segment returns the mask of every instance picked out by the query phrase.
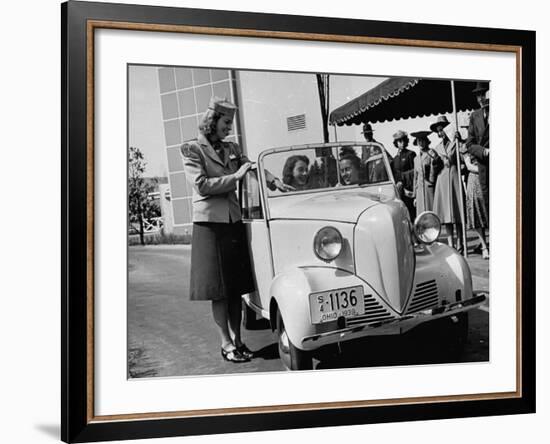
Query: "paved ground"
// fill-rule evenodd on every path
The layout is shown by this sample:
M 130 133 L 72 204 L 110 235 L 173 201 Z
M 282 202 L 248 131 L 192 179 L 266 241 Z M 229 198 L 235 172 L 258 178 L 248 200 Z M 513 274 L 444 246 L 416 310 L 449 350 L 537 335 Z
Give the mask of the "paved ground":
M 188 291 L 190 256 L 190 245 L 130 247 L 129 253 L 128 332 L 130 377 L 174 376 L 276 371 L 284 370 L 278 356 L 275 336 L 267 326 L 253 331 L 243 330 L 243 340 L 259 356 L 248 363 L 234 364 L 223 361 L 220 355 L 218 337 L 212 322 L 209 302 L 188 301 Z M 347 346 L 338 358 L 328 357 L 321 362 L 316 362 L 316 368 L 332 368 L 449 362 L 444 345 L 421 330 L 411 332 L 399 338 L 385 339 L 371 339 Z M 469 343 L 461 360 L 467 362 L 489 360 L 488 328 L 489 316 L 487 306 L 471 313 Z M 468 260 L 472 270 L 475 290 L 488 291 L 488 261 L 484 261 L 479 255 L 471 255 Z M 368 346 L 369 354 L 363 353 Z

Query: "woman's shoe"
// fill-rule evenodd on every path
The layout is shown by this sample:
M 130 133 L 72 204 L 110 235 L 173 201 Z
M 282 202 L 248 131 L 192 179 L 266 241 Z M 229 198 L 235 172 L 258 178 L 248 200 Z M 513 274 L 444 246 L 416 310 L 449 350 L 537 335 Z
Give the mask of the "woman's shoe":
M 224 360 L 229 361 L 227 362 L 239 363 L 248 362 L 250 359 L 244 356 L 235 348 L 231 350 L 226 350 L 223 348 L 221 348 L 221 354 Z
M 489 252 L 488 248 L 483 248 L 482 251 L 482 258 L 488 260 L 490 258 L 489 253 Z
M 240 354 L 246 358 L 251 359 L 254 357 L 254 352 L 253 352 L 244 344 L 239 345 L 241 346 L 236 347 L 236 349 Z

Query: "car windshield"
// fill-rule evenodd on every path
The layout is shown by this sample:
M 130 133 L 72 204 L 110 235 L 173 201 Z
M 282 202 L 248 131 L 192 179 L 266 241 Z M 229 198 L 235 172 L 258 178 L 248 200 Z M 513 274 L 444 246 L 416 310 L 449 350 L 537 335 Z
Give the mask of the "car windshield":
M 317 146 L 293 147 L 276 149 L 262 156 L 261 161 L 263 168 L 282 180 L 287 187 L 285 194 L 330 188 L 362 186 L 389 182 L 392 178 L 386 153 L 384 147 L 377 143 L 344 143 L 336 144 L 332 143 Z M 268 190 L 269 197 L 284 194 L 279 190 Z

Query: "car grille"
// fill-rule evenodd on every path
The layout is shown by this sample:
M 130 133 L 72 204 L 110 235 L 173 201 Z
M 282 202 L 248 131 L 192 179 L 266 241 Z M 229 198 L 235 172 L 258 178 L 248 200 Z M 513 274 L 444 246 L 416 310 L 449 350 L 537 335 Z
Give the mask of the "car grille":
M 352 326 L 358 324 L 369 323 L 379 322 L 395 318 L 390 312 L 383 307 L 381 303 L 376 300 L 372 295 L 367 294 L 364 297 L 365 314 L 355 317 L 351 318 L 347 320 L 347 326 Z
M 439 300 L 438 293 L 437 284 L 435 280 L 432 280 L 419 283 L 416 285 L 414 294 L 407 308 L 406 313 L 412 313 L 431 308 L 438 305 Z

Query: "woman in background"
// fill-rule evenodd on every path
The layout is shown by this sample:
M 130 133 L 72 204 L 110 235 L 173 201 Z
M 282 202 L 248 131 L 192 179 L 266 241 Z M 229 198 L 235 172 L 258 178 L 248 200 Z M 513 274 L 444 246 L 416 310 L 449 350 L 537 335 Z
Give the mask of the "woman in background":
M 460 182 L 457 166 L 457 140 L 451 141 L 443 129 L 450 124 L 445 116 L 441 116 L 429 128 L 438 135 L 441 141 L 434 149 L 443 160 L 443 167 L 437 179 L 435 190 L 433 211 L 437 214 L 442 224 L 446 229 L 448 246 L 455 247 L 461 253 L 463 249 L 462 244 L 462 225 L 464 217 L 463 205 L 459 188 Z M 456 243 L 454 242 L 453 227 L 455 224 L 457 229 Z
M 365 164 L 365 169 L 366 179 L 368 183 L 377 183 L 387 181 L 389 180 L 388 174 L 384 160 L 383 147 L 381 144 L 375 145 L 374 144 L 369 147 L 370 156 L 366 159 Z
M 416 214 L 415 208 L 413 202 L 414 163 L 416 153 L 408 149 L 409 141 L 408 135 L 405 131 L 399 130 L 393 136 L 393 144 L 398 150 L 392 161 L 391 166 L 395 181 L 403 201 L 408 209 L 411 220 L 414 221 Z
M 489 249 L 487 244 L 485 231 L 489 224 L 489 216 L 485 202 L 479 178 L 478 162 L 476 158 L 465 152 L 463 156 L 465 164 L 469 172 L 467 183 L 466 197 L 467 209 L 467 228 L 475 230 L 480 241 L 482 257 L 484 259 L 489 259 Z
M 428 138 L 430 131 L 419 131 L 411 134 L 415 139 L 413 142 L 414 145 L 418 145 L 420 149 L 419 154 L 415 157 L 414 162 L 413 199 L 415 199 L 416 213 L 419 214 L 425 211 L 432 211 L 433 207 L 434 193 L 435 184 L 437 179 L 437 175 L 441 167 L 441 160 L 435 151 L 431 150 L 429 146 L 431 142 Z

